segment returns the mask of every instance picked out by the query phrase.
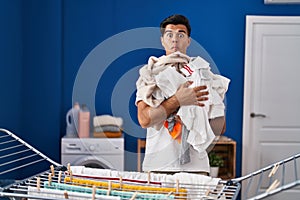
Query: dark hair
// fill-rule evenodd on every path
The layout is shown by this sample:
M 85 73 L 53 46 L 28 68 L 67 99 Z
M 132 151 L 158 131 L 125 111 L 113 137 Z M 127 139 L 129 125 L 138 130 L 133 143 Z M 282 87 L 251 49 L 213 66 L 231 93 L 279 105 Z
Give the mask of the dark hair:
M 188 33 L 187 33 L 190 38 L 191 31 L 191 27 L 189 21 L 185 16 L 177 14 L 174 15 L 172 15 L 164 19 L 160 24 L 160 29 L 162 36 L 164 33 L 165 29 L 168 24 L 172 24 L 176 25 L 180 24 L 185 25 L 188 31 Z

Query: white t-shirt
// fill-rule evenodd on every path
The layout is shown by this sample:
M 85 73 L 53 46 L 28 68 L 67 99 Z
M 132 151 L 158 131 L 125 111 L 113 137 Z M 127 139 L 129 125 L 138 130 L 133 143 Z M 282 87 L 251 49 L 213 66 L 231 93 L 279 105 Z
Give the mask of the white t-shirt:
M 198 152 L 192 148 L 190 148 L 190 154 L 191 162 L 183 165 L 179 164 L 179 158 L 180 144 L 170 136 L 168 129 L 162 126 L 160 130 L 157 130 L 153 128 L 147 128 L 146 146 L 146 150 L 144 159 L 143 164 L 143 171 L 172 171 L 176 172 L 181 171 L 186 171 L 191 172 L 193 171 L 209 172 L 209 162 L 207 154 L 205 155 L 201 154 L 201 159 Z

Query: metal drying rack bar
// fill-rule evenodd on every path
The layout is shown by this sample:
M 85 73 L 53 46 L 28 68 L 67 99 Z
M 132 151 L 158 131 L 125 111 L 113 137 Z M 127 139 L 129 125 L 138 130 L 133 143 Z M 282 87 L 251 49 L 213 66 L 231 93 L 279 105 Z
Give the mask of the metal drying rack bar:
M 199 184 L 185 184 L 178 182 L 177 184 L 165 182 L 161 185 L 167 185 L 176 190 L 167 193 L 162 190 L 162 186 L 159 186 L 150 182 L 146 183 L 134 183 L 124 180 L 120 177 L 116 180 L 85 178 L 85 184 L 80 184 L 72 182 L 66 182 L 67 179 L 72 180 L 73 176 L 69 166 L 64 166 L 54 161 L 9 131 L 5 129 L 0 129 L 0 180 L 13 180 L 7 184 L 2 184 L 0 191 L 0 197 L 7 197 L 13 199 L 43 199 L 52 200 L 67 199 L 69 195 L 81 199 L 107 199 L 102 196 L 119 197 L 122 199 L 144 199 L 145 194 L 156 194 L 151 199 L 200 199 L 199 194 L 202 199 L 237 199 L 242 186 L 243 188 L 242 194 L 245 199 L 262 199 L 296 187 L 300 185 L 299 177 L 300 165 L 300 153 L 241 177 L 229 180 L 220 180 L 217 185 Z M 51 190 L 60 190 L 62 194 L 54 197 Z M 69 191 L 61 189 L 62 186 L 73 189 Z M 151 188 L 148 192 L 141 188 L 146 187 L 144 186 Z M 102 181 L 100 185 L 94 181 Z M 125 189 L 126 183 L 129 187 Z M 114 187 L 117 184 L 119 188 Z M 129 189 L 133 187 L 137 187 L 134 189 Z

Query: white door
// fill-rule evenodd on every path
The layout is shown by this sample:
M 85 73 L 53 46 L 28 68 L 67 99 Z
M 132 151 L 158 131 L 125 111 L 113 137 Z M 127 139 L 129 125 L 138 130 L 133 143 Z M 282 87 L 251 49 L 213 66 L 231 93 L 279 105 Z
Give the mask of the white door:
M 300 152 L 300 17 L 260 16 L 247 16 L 246 21 L 246 38 L 244 96 L 243 133 L 242 175 L 248 174 L 269 165 Z M 295 188 L 271 197 L 269 199 L 298 199 L 300 195 L 300 188 Z M 287 176 L 294 174 L 291 169 L 287 169 Z M 245 186 L 241 189 L 245 191 Z M 297 167 L 300 168 L 300 162 Z

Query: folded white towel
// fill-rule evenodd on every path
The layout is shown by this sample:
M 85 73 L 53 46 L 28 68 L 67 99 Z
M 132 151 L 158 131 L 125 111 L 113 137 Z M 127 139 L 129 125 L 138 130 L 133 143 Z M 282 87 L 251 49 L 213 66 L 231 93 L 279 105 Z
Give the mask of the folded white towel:
M 102 126 L 107 125 L 117 125 L 115 126 L 121 127 L 123 124 L 123 119 L 119 117 L 116 117 L 108 115 L 101 115 L 99 116 L 95 116 L 93 119 L 93 123 L 94 127 Z

